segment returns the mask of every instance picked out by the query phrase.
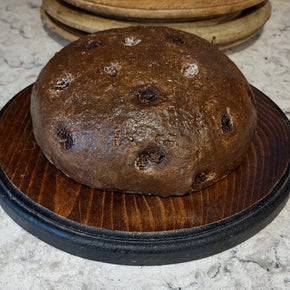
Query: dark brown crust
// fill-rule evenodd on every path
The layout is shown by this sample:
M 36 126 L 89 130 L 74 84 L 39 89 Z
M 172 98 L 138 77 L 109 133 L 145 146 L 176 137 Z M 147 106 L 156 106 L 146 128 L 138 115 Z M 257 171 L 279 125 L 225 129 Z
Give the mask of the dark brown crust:
M 237 68 L 226 56 L 204 40 L 191 34 L 162 27 L 129 27 L 131 28 L 109 30 L 86 36 L 64 48 L 53 57 L 42 71 L 34 86 L 31 101 L 31 112 L 35 137 L 37 142 L 48 159 L 67 175 L 79 182 L 91 187 L 132 193 L 157 194 L 163 196 L 180 195 L 209 186 L 224 177 L 240 164 L 248 149 L 256 126 L 256 112 L 248 82 Z

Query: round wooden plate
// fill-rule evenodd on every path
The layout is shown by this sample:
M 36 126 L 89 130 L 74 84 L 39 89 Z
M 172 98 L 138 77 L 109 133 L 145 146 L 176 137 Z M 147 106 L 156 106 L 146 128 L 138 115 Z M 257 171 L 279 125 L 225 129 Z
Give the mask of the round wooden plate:
M 143 265 L 152 265 L 174 263 L 205 257 L 227 249 L 249 238 L 269 223 L 281 210 L 289 198 L 289 188 L 290 122 L 277 106 L 261 92 L 253 88 L 257 102 L 258 118 L 258 126 L 249 153 L 241 165 L 226 178 L 207 189 L 180 197 L 172 197 L 166 198 L 104 191 L 88 188 L 69 179 L 48 162 L 35 142 L 32 131 L 29 106 L 32 85 L 21 92 L 2 109 L 0 123 L 1 148 L 0 153 L 0 203 L 6 212 L 25 229 L 46 242 L 67 252 L 90 259 L 120 264 Z
M 40 8 L 40 13 L 41 19 L 44 25 L 51 31 L 64 39 L 72 42 L 75 41 L 81 37 L 86 35 L 87 33 L 84 32 L 70 27 L 63 24 L 55 20 L 51 17 L 44 11 L 43 7 Z
M 121 18 L 141 20 L 163 19 L 184 21 L 187 20 L 194 20 L 196 19 L 213 17 L 226 14 L 240 11 L 258 4 L 265 0 L 213 0 L 209 1 L 199 0 L 136 0 L 122 0 L 124 1 L 116 0 L 64 0 L 72 5 L 97 14 L 112 17 L 112 16 Z
M 87 33 L 70 27 L 62 23 L 61 23 L 54 19 L 50 16 L 44 11 L 43 7 L 41 7 L 40 12 L 41 18 L 44 25 L 50 30 L 59 36 L 69 41 L 74 41 L 87 34 Z M 251 35 L 249 35 L 244 38 L 239 39 L 233 42 L 221 43 L 217 43 L 215 38 L 211 41 L 215 42 L 215 46 L 220 49 L 223 50 L 240 44 L 248 40 L 254 36 L 257 32 L 256 31 Z
M 102 30 L 140 25 L 161 25 L 195 34 L 213 43 L 222 49 L 234 46 L 250 38 L 258 32 L 268 20 L 271 14 L 271 6 L 269 1 L 265 1 L 260 5 L 253 7 L 226 21 L 222 20 L 211 20 L 194 22 L 187 22 L 145 23 L 124 21 L 120 21 L 96 16 L 63 4 L 59 1 L 55 0 L 43 0 L 42 9 L 46 12 L 42 14 L 43 22 L 49 27 L 57 33 L 67 38 L 69 32 L 72 40 L 79 36 L 79 32 L 92 33 Z M 75 29 L 74 34 L 72 29 Z

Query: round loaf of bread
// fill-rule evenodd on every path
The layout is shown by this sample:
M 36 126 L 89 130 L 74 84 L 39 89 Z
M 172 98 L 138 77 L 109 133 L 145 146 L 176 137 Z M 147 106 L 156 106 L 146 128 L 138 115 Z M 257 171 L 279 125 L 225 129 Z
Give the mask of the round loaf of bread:
M 230 59 L 206 41 L 191 34 L 163 27 L 130 27 L 99 32 L 84 37 L 64 48 L 51 59 L 41 72 L 33 88 L 31 99 L 31 113 L 35 139 L 49 161 L 69 177 L 82 184 L 99 189 L 142 194 L 153 194 L 162 196 L 181 195 L 210 186 L 226 176 L 239 165 L 247 153 L 255 130 L 257 119 L 252 90 L 244 76 Z

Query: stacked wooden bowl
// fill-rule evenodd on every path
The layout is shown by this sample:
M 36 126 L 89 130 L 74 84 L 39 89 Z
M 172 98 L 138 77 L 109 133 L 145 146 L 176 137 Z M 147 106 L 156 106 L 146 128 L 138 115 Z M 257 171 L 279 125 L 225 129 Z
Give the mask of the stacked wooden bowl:
M 223 49 L 234 46 L 243 42 L 254 36 L 263 26 L 267 21 L 271 14 L 271 6 L 269 1 L 259 0 L 214 0 L 210 1 L 196 0 L 125 0 L 121 1 L 117 0 L 43 0 L 41 10 L 41 17 L 44 24 L 51 30 L 62 37 L 68 40 L 73 41 L 85 34 L 107 29 L 137 25 L 162 25 L 196 34 L 215 44 L 218 48 Z

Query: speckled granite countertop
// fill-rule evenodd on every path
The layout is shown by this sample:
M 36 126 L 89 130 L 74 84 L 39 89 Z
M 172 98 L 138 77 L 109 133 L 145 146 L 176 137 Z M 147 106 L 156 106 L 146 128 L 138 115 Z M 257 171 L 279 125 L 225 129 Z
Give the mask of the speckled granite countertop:
M 286 206 L 275 220 L 255 236 L 234 248 L 214 256 L 196 261 L 165 266 L 147 267 L 120 266 L 91 261 L 67 254 L 48 245 L 29 234 L 12 221 L 0 206 L 0 289 L 157 289 L 284 289 L 290 289 L 290 201 Z M 0 7 L 0 107 L 21 90 L 35 81 L 40 70 L 53 55 L 57 51 L 68 43 L 46 30 L 42 25 L 39 15 L 40 0 L 1 0 Z M 251 83 L 276 102 L 285 113 L 290 117 L 290 2 L 285 0 L 274 0 L 272 4 L 272 17 L 261 32 L 253 39 L 235 48 L 227 50 L 226 54 L 236 63 Z

